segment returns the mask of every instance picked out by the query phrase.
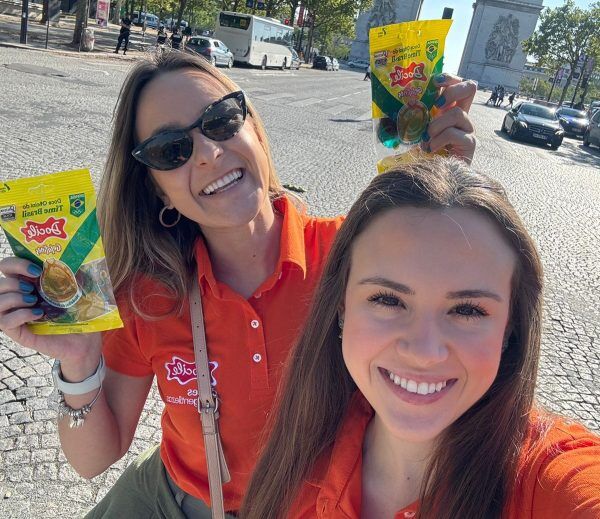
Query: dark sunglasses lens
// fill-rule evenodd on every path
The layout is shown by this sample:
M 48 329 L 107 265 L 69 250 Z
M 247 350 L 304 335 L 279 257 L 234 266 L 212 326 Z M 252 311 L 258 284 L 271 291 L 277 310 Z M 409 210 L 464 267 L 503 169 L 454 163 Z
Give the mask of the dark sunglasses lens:
M 170 170 L 181 166 L 189 159 L 192 153 L 192 140 L 184 131 L 168 131 L 156 135 L 142 150 L 141 157 L 147 165 L 155 169 L 162 170 Z
M 223 141 L 231 138 L 237 134 L 243 126 L 245 119 L 245 112 L 243 108 L 241 100 L 237 98 L 228 98 L 216 104 L 204 113 L 202 121 L 202 133 L 207 137 L 215 141 Z

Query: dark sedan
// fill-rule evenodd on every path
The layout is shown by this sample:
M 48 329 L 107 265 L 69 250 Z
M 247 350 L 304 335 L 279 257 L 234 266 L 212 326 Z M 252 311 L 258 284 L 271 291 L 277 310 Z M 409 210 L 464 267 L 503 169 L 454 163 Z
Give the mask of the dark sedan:
M 556 114 L 562 127 L 567 135 L 572 135 L 578 137 L 583 137 L 589 125 L 589 120 L 585 111 L 566 107 L 560 107 L 556 112 Z
M 554 110 L 544 106 L 528 102 L 524 102 L 519 104 L 507 113 L 503 121 L 501 130 L 508 133 L 512 139 L 524 139 L 545 144 L 550 144 L 553 149 L 557 149 L 562 143 L 564 135 L 564 131 L 561 126 Z
M 325 70 L 328 71 L 333 70 L 333 68 L 331 60 L 328 56 L 316 56 L 314 59 L 312 68 Z

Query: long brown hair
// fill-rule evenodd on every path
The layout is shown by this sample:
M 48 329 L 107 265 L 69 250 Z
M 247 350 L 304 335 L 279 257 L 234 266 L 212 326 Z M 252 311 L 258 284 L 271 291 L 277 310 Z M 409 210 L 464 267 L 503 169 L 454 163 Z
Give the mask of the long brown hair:
M 155 78 L 165 73 L 186 69 L 196 69 L 215 79 L 230 93 L 240 89 L 234 82 L 203 58 L 194 54 L 175 51 L 166 52 L 158 51 L 137 63 L 129 73 L 121 89 L 113 121 L 113 133 L 98 199 L 98 214 L 108 263 L 114 288 L 128 290 L 131 305 L 139 313 L 148 317 L 141 309 L 134 295 L 132 283 L 135 275 L 144 274 L 162 282 L 171 289 L 174 303 L 174 311 L 180 311 L 187 292 L 187 282 L 194 262 L 193 249 L 195 241 L 201 234 L 198 224 L 183 217 L 175 227 L 167 229 L 159 224 L 158 215 L 163 205 L 146 167 L 132 157 L 131 152 L 136 144 L 135 126 L 138 103 L 144 88 Z M 269 170 L 269 193 L 271 198 L 276 198 L 284 192 L 276 174 L 264 125 L 251 103 L 247 99 L 250 118 L 268 160 Z
M 418 517 L 430 519 L 455 519 L 459 517 L 490 519 L 498 517 L 514 483 L 519 452 L 528 431 L 528 414 L 532 408 L 541 336 L 542 269 L 535 245 L 500 185 L 456 159 L 436 159 L 415 165 L 398 167 L 375 178 L 353 205 L 334 242 L 321 282 L 315 295 L 307 323 L 289 363 L 270 437 L 249 486 L 240 516 L 250 519 L 284 518 L 302 482 L 308 477 L 317 458 L 332 445 L 356 387 L 344 363 L 339 337 L 338 312 L 342 302 L 349 273 L 352 243 L 377 216 L 395 207 L 412 206 L 439 209 L 450 207 L 470 208 L 491 218 L 516 254 L 517 262 L 512 279 L 508 348 L 503 352 L 497 376 L 490 388 L 479 401 L 443 432 L 430 461 L 420 491 L 421 504 Z

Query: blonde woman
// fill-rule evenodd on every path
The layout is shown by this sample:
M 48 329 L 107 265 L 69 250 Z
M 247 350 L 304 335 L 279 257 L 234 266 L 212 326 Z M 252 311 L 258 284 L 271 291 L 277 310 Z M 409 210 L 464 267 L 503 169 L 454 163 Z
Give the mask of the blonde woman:
M 304 330 L 288 366 L 272 434 L 252 478 L 240 516 L 246 519 L 409 519 L 597 519 L 600 515 L 600 438 L 578 424 L 536 408 L 533 398 L 540 350 L 542 289 L 542 267 L 533 241 L 500 186 L 457 160 L 436 160 L 377 176 L 354 204 L 337 235 Z
M 314 289 L 341 219 L 312 218 L 283 190 L 275 172 L 264 127 L 254 107 L 238 86 L 199 56 L 168 51 L 134 65 L 121 90 L 107 163 L 100 191 L 98 210 L 108 262 L 125 328 L 102 335 L 33 336 L 23 324 L 41 316 L 33 285 L 40 271 L 23 259 L 3 259 L 0 268 L 6 277 L 0 281 L 0 329 L 17 342 L 61 361 L 60 383 L 67 408 L 76 410 L 93 403 L 80 428 L 70 428 L 68 418 L 59 421 L 60 441 L 69 463 L 87 479 L 102 473 L 128 451 L 154 376 L 165 405 L 161 444 L 137 458 L 89 517 L 210 517 L 209 488 L 201 425 L 196 406 L 197 396 L 188 294 L 192 283 L 200 283 L 212 381 L 219 398 L 220 434 L 232 480 L 223 487 L 225 511 L 237 512 L 256 461 L 259 440 L 277 388 L 283 364 L 303 322 Z M 449 76 L 442 83 L 448 110 L 429 128 L 431 148 L 449 147 L 469 162 L 475 146 L 467 113 L 476 87 Z M 81 382 L 90 391 L 77 395 L 69 389 Z M 104 363 L 107 374 L 98 390 Z

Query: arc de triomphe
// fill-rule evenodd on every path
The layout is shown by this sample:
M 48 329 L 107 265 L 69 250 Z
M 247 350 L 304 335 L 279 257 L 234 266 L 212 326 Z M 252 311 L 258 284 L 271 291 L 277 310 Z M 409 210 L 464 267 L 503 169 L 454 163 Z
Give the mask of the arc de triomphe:
M 533 33 L 541 10 L 543 0 L 476 0 L 473 4 L 473 14 L 458 73 L 462 77 L 473 79 L 483 86 L 503 85 L 508 89 L 517 90 L 526 58 L 519 44 Z M 370 27 L 418 19 L 423 0 L 374 0 L 372 9 L 361 14 L 356 23 L 356 38 L 352 44 L 350 59 L 368 61 L 368 32 Z M 455 9 L 454 18 L 465 16 L 466 12 Z

